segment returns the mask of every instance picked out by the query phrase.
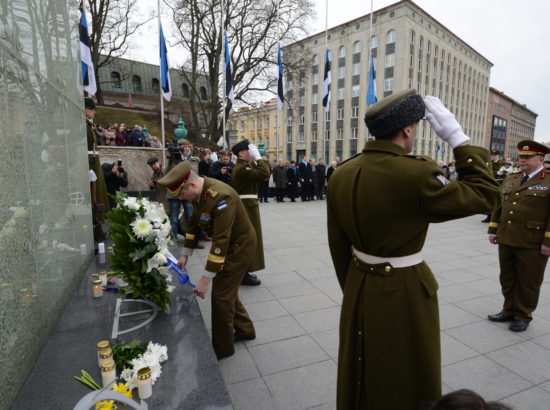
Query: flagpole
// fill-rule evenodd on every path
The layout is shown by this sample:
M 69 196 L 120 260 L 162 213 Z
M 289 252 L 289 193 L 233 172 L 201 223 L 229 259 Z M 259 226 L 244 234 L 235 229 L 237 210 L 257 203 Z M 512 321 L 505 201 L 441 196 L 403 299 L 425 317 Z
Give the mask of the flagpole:
M 329 112 L 330 117 L 330 98 L 327 102 L 326 109 L 323 110 L 322 119 L 322 130 L 323 146 L 323 150 L 322 154 L 325 159 L 325 163 L 328 163 L 328 156 L 326 150 L 326 139 L 325 135 L 326 121 L 326 112 Z M 328 58 L 328 0 L 326 0 L 325 9 L 326 14 L 325 19 L 325 65 L 329 63 Z M 329 96 L 331 92 L 327 90 Z
M 372 47 L 371 47 L 373 28 L 373 0 L 371 0 L 370 24 L 369 34 L 368 49 L 368 61 L 369 73 L 371 69 L 372 63 L 371 58 L 372 60 Z M 367 75 L 368 81 L 370 81 L 370 73 Z M 366 107 L 368 110 L 369 105 L 367 100 Z M 367 94 L 369 85 L 367 81 Z M 369 134 L 368 128 L 367 129 L 367 138 Z
M 164 117 L 164 102 L 162 84 L 162 63 L 163 62 L 159 61 L 159 71 L 161 82 L 159 88 L 160 104 L 161 126 L 162 150 L 162 163 L 163 169 L 165 172 L 166 162 L 165 134 Z M 161 48 L 163 44 L 160 44 L 161 28 L 160 4 L 160 0 L 158 0 L 158 21 L 159 43 L 159 57 L 161 54 L 160 46 Z M 169 67 L 167 67 L 167 74 L 169 77 Z
M 226 148 L 226 115 L 225 111 L 226 107 L 226 86 L 225 71 L 227 70 L 225 58 L 225 47 L 224 34 L 225 36 L 224 27 L 224 10 L 225 4 L 223 0 L 221 2 L 221 17 L 220 32 L 223 55 L 224 55 L 223 62 L 224 66 L 222 73 L 222 88 L 223 92 L 222 109 L 222 141 L 222 146 L 225 151 Z
M 279 13 L 280 7 L 280 1 L 278 1 L 277 8 L 277 17 L 276 32 L 276 36 L 278 40 L 277 57 L 277 83 L 276 90 L 277 88 L 276 97 L 276 119 L 275 117 L 276 125 L 276 142 L 275 140 L 276 146 L 276 150 L 275 159 L 278 165 L 279 155 L 279 136 L 280 134 L 278 117 L 279 119 L 279 110 L 278 97 L 279 99 L 278 85 L 280 73 L 279 72 L 280 69 L 279 64 L 280 35 L 279 26 L 280 17 Z M 280 108 L 284 109 L 284 105 Z

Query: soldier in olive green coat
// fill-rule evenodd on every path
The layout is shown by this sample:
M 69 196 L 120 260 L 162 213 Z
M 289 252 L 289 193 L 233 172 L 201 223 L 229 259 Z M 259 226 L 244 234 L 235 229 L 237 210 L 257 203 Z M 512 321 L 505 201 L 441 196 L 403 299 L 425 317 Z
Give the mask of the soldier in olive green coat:
M 234 189 L 222 182 L 212 178 L 200 177 L 192 171 L 190 162 L 186 160 L 178 164 L 162 178 L 156 182 L 160 185 L 166 187 L 171 194 L 184 200 L 193 201 L 193 214 L 186 228 L 185 242 L 181 252 L 179 264 L 184 269 L 188 258 L 197 247 L 201 231 L 212 231 L 212 243 L 203 275 L 196 285 L 195 293 L 203 299 L 212 281 L 211 305 L 212 309 L 212 344 L 218 360 L 234 354 L 234 342 L 238 340 L 251 340 L 255 338 L 255 330 L 246 310 L 238 298 L 239 286 L 251 263 L 256 245 L 256 235 L 242 203 Z
M 421 254 L 429 224 L 487 212 L 496 207 L 500 198 L 499 188 L 488 166 L 488 152 L 484 148 L 468 146 L 469 139 L 451 114 L 436 97 L 426 97 L 426 103 L 413 89 L 394 94 L 369 108 L 365 118 L 369 130 L 377 139 L 367 142 L 362 152 L 337 168 L 329 182 L 327 200 L 329 246 L 338 279 L 344 294 L 341 312 L 337 391 L 337 409 L 342 410 L 362 409 L 377 410 L 418 410 L 422 402 L 439 400 L 441 393 L 440 331 L 437 294 L 438 284 Z M 432 129 L 453 148 L 460 180 L 448 182 L 433 159 L 408 154 L 414 146 L 419 120 L 425 116 L 425 104 Z
M 490 242 L 499 245 L 500 279 L 504 301 L 502 311 L 488 316 L 489 320 L 497 322 L 512 322 L 508 329 L 518 332 L 526 330 L 532 318 L 532 312 L 536 309 L 546 266 L 550 252 L 550 178 L 544 168 L 544 156 L 550 152 L 548 147 L 535 141 L 525 140 L 518 143 L 520 172 L 509 176 L 502 182 L 502 191 L 503 195 L 502 206 L 494 211 L 489 226 Z
M 251 267 L 249 268 L 249 272 L 253 272 L 261 270 L 265 268 L 261 223 L 258 200 L 258 183 L 270 177 L 270 170 L 268 161 L 262 160 L 259 152 L 254 144 L 249 144 L 249 140 L 244 140 L 232 146 L 232 151 L 238 158 L 237 162 L 232 172 L 231 185 L 236 190 L 244 204 L 253 226 L 256 232 L 257 242 L 257 247 Z M 255 286 L 261 283 L 259 279 L 254 275 L 247 274 L 243 281 L 243 285 Z

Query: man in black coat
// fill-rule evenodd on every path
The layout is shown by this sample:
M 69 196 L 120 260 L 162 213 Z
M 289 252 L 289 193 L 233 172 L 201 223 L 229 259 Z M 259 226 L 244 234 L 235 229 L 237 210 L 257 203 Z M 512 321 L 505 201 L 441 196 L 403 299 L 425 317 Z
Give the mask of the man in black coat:
M 308 161 L 308 157 L 303 157 L 302 161 L 299 164 L 299 170 L 298 174 L 299 178 L 299 181 L 301 185 L 300 195 L 302 201 L 309 201 L 309 193 L 313 185 L 313 171 L 311 165 Z
M 324 164 L 324 159 L 320 158 L 315 166 L 315 176 L 314 180 L 315 184 L 315 194 L 318 200 L 323 200 L 324 198 L 325 175 L 326 168 Z
M 295 199 L 297 197 L 298 185 L 298 175 L 299 171 L 296 165 L 296 161 L 291 161 L 290 166 L 287 170 L 287 178 L 288 194 L 292 202 L 296 202 Z
M 231 184 L 231 175 L 234 165 L 231 159 L 231 153 L 225 150 L 220 156 L 220 160 L 212 164 L 210 168 L 210 177 L 217 179 L 229 185 Z
M 118 160 L 118 162 L 112 163 L 103 163 L 102 166 L 107 190 L 109 203 L 110 208 L 112 209 L 116 207 L 116 200 L 109 195 L 116 195 L 116 192 L 120 190 L 121 187 L 128 187 L 128 175 L 123 166 L 122 160 Z

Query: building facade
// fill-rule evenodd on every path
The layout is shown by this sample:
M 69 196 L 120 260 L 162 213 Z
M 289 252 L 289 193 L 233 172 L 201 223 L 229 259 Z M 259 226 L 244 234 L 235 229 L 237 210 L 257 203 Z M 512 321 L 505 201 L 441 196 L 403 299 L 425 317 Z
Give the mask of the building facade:
M 272 161 L 278 158 L 284 159 L 283 116 L 282 111 L 277 112 L 277 99 L 273 99 L 256 107 L 246 108 L 241 108 L 235 111 L 231 111 L 227 124 L 227 129 L 236 132 L 237 138 L 237 142 L 247 138 L 251 143 L 258 145 L 263 142 L 268 159 Z M 278 142 L 276 136 L 279 135 Z M 277 128 L 277 119 L 279 125 Z
M 147 110 L 160 112 L 160 69 L 158 65 L 150 64 L 117 57 L 112 57 L 108 64 L 99 69 L 99 80 L 103 94 L 105 104 L 127 107 L 141 108 Z M 164 99 L 164 107 L 166 118 L 175 123 L 181 116 L 192 131 L 191 101 L 199 102 L 195 107 L 210 103 L 210 93 L 206 77 L 199 77 L 197 89 L 194 90 L 183 71 L 174 69 L 169 70 L 172 92 L 172 96 L 169 102 Z M 204 135 L 208 118 L 205 113 L 199 113 L 200 133 Z
M 521 140 L 534 140 L 536 121 L 538 114 L 527 108 L 525 104 L 521 104 L 506 95 L 502 92 L 490 87 L 488 101 L 488 106 L 486 132 L 486 148 L 498 151 L 502 158 L 510 157 L 514 160 L 518 159 L 516 146 Z
M 328 30 L 328 51 L 332 77 L 330 102 L 328 112 L 322 105 L 325 56 L 325 33 L 319 33 L 285 47 L 283 58 L 288 68 L 284 117 L 286 128 L 285 157 L 295 158 L 305 154 L 315 158 L 325 157 L 329 160 L 337 156 L 345 159 L 361 151 L 366 140 L 370 138 L 363 120 L 367 108 L 366 99 L 370 55 L 374 60 L 378 100 L 400 90 L 414 87 L 421 95 L 437 95 L 455 115 L 474 145 L 484 145 L 490 73 L 492 63 L 451 32 L 412 1 L 405 0 L 373 12 L 372 37 L 369 14 Z M 452 158 L 451 149 L 436 136 L 427 122 L 421 121 L 414 152 L 447 162 Z

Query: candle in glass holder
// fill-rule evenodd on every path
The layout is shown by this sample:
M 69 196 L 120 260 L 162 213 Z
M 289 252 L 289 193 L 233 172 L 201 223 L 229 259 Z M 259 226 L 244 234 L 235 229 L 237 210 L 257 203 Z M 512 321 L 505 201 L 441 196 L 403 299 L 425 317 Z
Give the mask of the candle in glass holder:
M 137 374 L 138 384 L 138 394 L 140 399 L 148 399 L 152 394 L 152 388 L 151 371 L 149 367 L 146 367 L 139 370 Z
M 113 360 L 113 353 L 111 347 L 107 347 L 102 349 L 98 352 L 99 358 L 99 364 L 100 368 L 106 361 Z
M 103 270 L 102 270 L 98 272 L 99 274 L 99 279 L 101 280 L 101 284 L 102 286 L 106 286 L 107 284 L 107 271 Z
M 116 381 L 116 374 L 115 363 L 111 358 L 111 360 L 104 361 L 101 367 L 101 372 L 102 382 L 103 388 L 106 388 L 114 382 Z
M 103 296 L 103 289 L 101 283 L 103 282 L 100 280 L 94 280 L 93 283 L 92 289 L 94 298 L 98 298 Z
M 107 348 L 110 348 L 110 344 L 109 341 L 105 340 L 98 342 L 96 346 L 97 348 L 97 352 L 98 366 L 101 367 L 100 351 Z
M 105 253 L 105 244 L 103 242 L 99 242 L 101 243 L 98 243 L 98 253 L 101 254 Z

